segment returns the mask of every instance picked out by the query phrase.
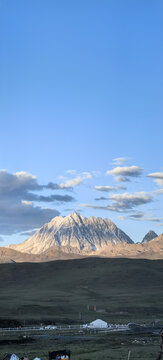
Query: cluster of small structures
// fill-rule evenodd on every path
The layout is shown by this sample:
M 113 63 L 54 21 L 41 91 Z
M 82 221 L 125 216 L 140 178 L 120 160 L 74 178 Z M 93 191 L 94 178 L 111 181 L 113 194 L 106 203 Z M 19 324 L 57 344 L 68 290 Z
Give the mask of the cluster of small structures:
M 132 333 L 150 333 L 159 334 L 161 338 L 160 349 L 159 353 L 156 360 L 160 360 L 162 359 L 163 351 L 163 329 L 158 326 L 153 328 L 154 327 L 149 326 L 136 324 L 134 323 L 130 323 L 126 325 L 115 325 L 109 324 L 102 320 L 98 319 L 88 324 L 82 325 L 84 329 L 95 329 L 95 332 L 98 328 L 100 330 L 111 329 L 111 331 L 121 331 L 130 330 L 134 332 Z M 64 349 L 63 350 L 53 351 L 48 353 L 47 358 L 49 360 L 70 360 L 70 350 Z M 19 357 L 15 354 L 6 354 L 3 358 L 3 360 L 29 360 L 28 356 L 23 356 Z M 54 330 L 58 328 L 55 326 L 47 325 L 49 326 L 44 327 L 44 329 L 49 330 Z M 136 344 L 139 343 L 144 344 L 147 342 L 143 340 L 140 340 L 142 341 L 136 339 L 132 343 Z M 32 360 L 42 360 L 38 357 L 36 357 Z M 129 351 L 128 360 L 130 356 L 131 351 Z
M 49 360 L 70 360 L 70 350 L 64 350 L 66 349 L 62 350 L 61 350 L 49 352 Z M 17 355 L 13 354 L 6 354 L 4 358 L 2 359 L 5 360 L 29 360 L 29 358 L 25 356 L 23 356 L 19 358 Z M 36 357 L 32 360 L 41 360 L 40 358 Z
M 5 332 L 19 331 L 27 333 L 27 332 L 36 331 L 49 331 L 54 330 L 58 331 L 73 330 L 78 330 L 81 332 L 82 330 L 86 330 L 104 331 L 112 333 L 115 332 L 124 332 L 128 333 L 128 332 L 132 333 L 136 332 L 147 333 L 151 332 L 152 333 L 159 334 L 162 328 L 162 324 L 159 322 L 148 324 L 129 323 L 125 324 L 111 324 L 104 321 L 100 319 L 97 319 L 87 324 L 67 325 L 46 325 L 25 327 L 22 326 L 6 328 L 0 328 L 0 332 L 4 333 Z

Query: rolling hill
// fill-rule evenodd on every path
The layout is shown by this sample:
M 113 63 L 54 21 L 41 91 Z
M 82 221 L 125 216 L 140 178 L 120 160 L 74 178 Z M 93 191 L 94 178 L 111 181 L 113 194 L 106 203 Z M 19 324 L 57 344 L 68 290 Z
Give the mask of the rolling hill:
M 84 322 L 95 319 L 99 317 L 109 322 L 113 322 L 120 321 L 124 322 L 131 321 L 141 321 L 145 319 L 152 322 L 154 318 L 163 319 L 163 309 L 162 305 L 163 291 L 162 283 L 163 281 L 163 261 L 159 260 L 155 261 L 138 259 L 120 259 L 94 258 L 64 260 L 42 263 L 22 263 L 0 264 L 0 282 L 1 286 L 0 309 L 0 314 L 1 318 L 11 318 L 20 319 L 28 321 L 42 321 L 75 323 L 79 321 L 79 313 L 82 313 L 82 318 Z

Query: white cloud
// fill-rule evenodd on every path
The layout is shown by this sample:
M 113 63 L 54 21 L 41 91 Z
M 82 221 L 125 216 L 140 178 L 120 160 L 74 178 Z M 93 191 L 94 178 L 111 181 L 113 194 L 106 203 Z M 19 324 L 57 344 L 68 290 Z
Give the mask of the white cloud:
M 68 180 L 64 183 L 62 183 L 58 186 L 61 186 L 59 187 L 63 189 L 77 186 L 83 183 L 83 179 L 80 177 L 76 177 L 76 178 L 69 180 Z
M 94 190 L 96 190 L 104 192 L 117 191 L 117 188 L 112 186 L 99 186 L 101 185 L 93 187 L 96 189 Z
M 87 203 L 89 204 L 85 203 L 80 204 L 81 208 L 82 207 L 94 209 L 101 210 L 111 210 L 107 207 L 109 206 L 100 206 L 91 204 Z
M 132 209 L 136 207 L 150 202 L 153 201 L 153 196 L 144 192 L 129 193 L 125 192 L 127 193 L 119 194 L 113 194 L 110 198 L 113 202 L 111 206 L 114 211 L 124 211 Z
M 129 194 L 131 193 L 115 194 L 111 195 L 109 199 L 107 199 L 112 201 L 112 203 L 110 204 L 105 206 L 90 204 L 83 204 L 80 206 L 84 207 L 88 207 L 94 209 L 108 210 L 118 212 L 125 212 L 134 209 L 135 207 L 149 203 L 153 201 L 153 195 L 145 193 L 146 192 L 136 192 L 138 193 Z
M 5 202 L 7 203 L 3 204 L 2 205 L 0 201 L 0 234 L 9 235 L 14 234 L 25 231 L 28 231 L 32 229 L 41 227 L 41 226 L 47 222 L 48 222 L 54 217 L 60 214 L 57 210 L 48 208 L 45 209 L 38 206 L 29 205 L 27 204 L 25 205 L 18 202 L 11 203 Z
M 36 180 L 36 176 L 35 176 L 24 171 L 20 171 L 22 172 L 18 172 L 14 173 L 15 176 L 21 180 L 19 181 L 23 181 L 22 182 L 28 181 L 32 179 L 32 180 Z
M 98 198 L 93 199 L 96 201 L 106 201 L 107 200 L 108 202 L 108 198 L 102 197 Z
M 163 186 L 163 179 L 155 179 L 155 181 L 159 186 Z
M 19 193 L 21 190 L 24 191 L 27 189 L 30 190 L 38 190 L 42 189 L 42 185 L 41 187 L 37 182 L 36 177 L 28 173 L 24 172 L 18 172 L 14 174 L 9 173 L 5 170 L 0 170 L 0 193 L 2 193 L 4 194 L 5 192 L 10 193 L 15 192 L 15 194 L 18 189 Z
M 63 183 L 59 184 L 60 188 L 63 189 L 74 187 L 75 187 L 82 184 L 83 182 L 83 178 L 79 176 L 75 178 L 70 180 L 65 181 L 65 183 Z
M 22 205 L 29 206 L 33 206 L 33 203 L 31 201 L 27 201 L 23 200 L 21 201 L 22 203 Z
M 81 174 L 74 178 L 66 181 L 63 183 L 59 184 L 60 189 L 67 189 L 75 187 L 80 185 L 83 184 L 84 180 L 87 180 L 92 178 L 92 174 L 88 172 L 82 172 Z
M 145 203 L 150 202 L 153 200 L 153 196 L 145 192 L 127 193 L 128 192 L 121 194 L 112 194 L 110 198 L 122 208 L 129 208 L 133 206 L 137 206 Z
M 143 213 L 139 212 L 140 213 L 135 213 L 130 215 L 128 218 L 134 220 L 144 221 L 153 222 L 159 222 L 163 220 L 163 218 L 157 217 L 147 213 Z
M 163 218 L 157 217 L 147 217 L 145 218 L 144 219 L 144 220 L 149 221 L 155 222 L 159 222 L 163 220 Z
M 142 220 L 143 219 L 145 214 L 141 212 L 136 212 L 134 213 L 130 215 L 129 214 L 129 218 L 133 220 L 133 219 L 136 220 Z
M 137 166 L 133 165 L 134 166 L 122 167 L 118 166 L 113 169 L 106 172 L 107 175 L 111 175 L 115 176 L 115 178 L 117 182 L 122 181 L 129 181 L 129 177 L 137 177 L 141 175 L 144 169 Z
M 153 194 L 157 196 L 162 195 L 163 193 L 163 188 L 153 191 Z
M 115 180 L 117 183 L 122 182 L 130 182 L 130 179 L 125 176 L 115 176 Z
M 151 173 L 146 176 L 153 178 L 154 180 L 157 184 L 157 185 L 162 186 L 163 186 L 163 172 L 158 172 L 154 173 Z
M 159 179 L 163 179 L 163 172 L 155 172 L 157 173 L 153 173 L 146 175 L 149 177 L 158 178 Z
M 119 157 L 114 159 L 113 160 L 113 164 L 116 165 L 122 165 L 126 162 L 127 162 L 128 159 L 123 157 Z
M 37 227 L 41 226 L 55 216 L 60 214 L 58 210 L 49 208 L 43 208 L 39 206 L 35 206 L 34 202 L 50 203 L 57 202 L 62 203 L 66 203 L 74 201 L 73 197 L 68 195 L 64 195 L 52 194 L 48 196 L 41 195 L 36 193 L 36 191 L 41 191 L 44 189 L 48 189 L 55 190 L 59 189 L 59 185 L 50 183 L 47 185 L 42 185 L 38 184 L 36 176 L 23 171 L 12 174 L 4 170 L 0 170 L 0 234 L 10 235 L 10 234 L 18 232 L 27 231 Z

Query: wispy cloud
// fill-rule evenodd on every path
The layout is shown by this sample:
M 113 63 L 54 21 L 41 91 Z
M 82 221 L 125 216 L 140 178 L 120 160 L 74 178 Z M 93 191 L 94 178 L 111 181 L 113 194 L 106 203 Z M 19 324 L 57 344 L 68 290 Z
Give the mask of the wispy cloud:
M 106 206 L 103 206 L 91 204 L 81 204 L 81 206 L 90 208 L 95 209 L 119 212 L 125 212 L 134 209 L 135 207 L 149 203 L 153 201 L 153 195 L 145 193 L 146 192 L 138 192 L 133 194 L 129 193 L 117 194 L 113 194 L 107 199 L 113 202 L 112 203 Z
M 34 201 L 43 202 L 58 202 L 60 203 L 65 202 L 63 203 L 70 202 L 75 201 L 75 200 L 72 196 L 66 195 L 60 195 L 57 194 L 48 196 L 39 195 L 41 196 L 35 195 L 34 196 Z
M 72 208 L 68 208 L 64 209 L 65 212 L 69 212 L 69 213 L 74 211 L 74 209 Z
M 103 186 L 97 185 L 99 186 L 95 186 L 94 189 L 100 191 L 104 192 L 117 191 L 117 188 L 112 186 Z
M 114 176 L 116 181 L 118 182 L 129 181 L 129 178 L 132 177 L 140 177 L 138 176 L 142 175 L 144 169 L 134 165 L 133 166 L 123 167 L 119 166 L 114 168 L 115 169 L 109 170 L 105 173 L 108 175 L 112 175 Z
M 140 220 L 144 218 L 144 214 L 142 213 L 137 213 L 129 215 L 129 218 L 137 220 Z
M 163 218 L 157 217 L 146 217 L 145 219 L 146 221 L 155 222 L 161 222 L 163 219 Z
M 154 196 L 156 196 L 163 195 L 163 188 L 159 189 L 153 191 Z
M 31 237 L 38 229 L 34 229 L 34 230 L 22 232 L 20 235 L 23 236 Z
M 160 223 L 163 219 L 162 217 L 156 217 L 151 214 L 149 214 L 145 212 L 136 212 L 132 214 L 131 214 L 124 218 L 127 219 L 131 220 L 144 221 L 153 222 Z
M 153 201 L 153 197 L 151 194 L 147 194 L 146 192 L 126 193 L 128 192 L 121 194 L 114 194 L 110 196 L 111 200 L 113 200 L 113 205 L 114 203 L 115 208 L 120 209 L 124 209 L 124 210 L 128 209 L 132 209 L 133 207 L 145 204 L 150 202 Z
M 124 176 L 115 176 L 115 180 L 117 183 L 122 182 L 130 182 L 130 179 L 128 177 Z
M 104 197 L 99 197 L 101 198 L 97 198 L 93 199 L 96 201 L 100 201 L 107 200 L 108 202 L 108 198 Z
M 63 183 L 59 184 L 60 189 L 69 189 L 80 185 L 84 183 L 84 181 L 92 178 L 92 174 L 88 172 L 83 172 L 82 174 L 72 179 L 68 180 Z
M 157 172 L 155 173 L 151 173 L 147 175 L 149 177 L 153 179 L 154 179 L 154 181 L 158 184 L 156 185 L 163 186 L 163 172 Z
M 159 227 L 161 224 L 162 219 L 163 221 L 163 218 L 157 217 L 155 217 L 151 215 L 149 216 L 148 214 L 141 212 L 136 212 L 138 213 L 134 213 L 127 216 L 118 216 L 118 219 L 123 220 L 129 220 L 144 221 L 160 223 L 160 224 L 158 224 Z
M 80 204 L 81 207 L 94 209 L 99 210 L 110 210 L 109 206 L 104 206 L 96 205 L 87 203 L 84 203 Z
M 120 166 L 127 162 L 129 160 L 127 158 L 123 157 L 120 157 L 113 159 L 112 163 L 115 165 L 120 165 Z
M 58 183 L 50 182 L 43 188 L 54 190 L 73 190 L 73 188 L 78 186 L 84 183 L 86 179 L 87 180 L 93 179 L 91 178 L 93 177 L 92 173 L 88 172 L 83 172 L 70 179 L 66 179 L 66 178 L 62 176 L 58 177 L 61 179 L 59 180 L 64 180 L 64 182 Z M 69 170 L 66 172 L 72 175 L 77 171 L 74 170 Z
M 96 190 L 102 192 L 117 192 L 119 190 L 126 190 L 126 187 L 124 186 L 115 186 L 117 187 L 113 186 L 104 186 L 98 185 L 93 188 Z

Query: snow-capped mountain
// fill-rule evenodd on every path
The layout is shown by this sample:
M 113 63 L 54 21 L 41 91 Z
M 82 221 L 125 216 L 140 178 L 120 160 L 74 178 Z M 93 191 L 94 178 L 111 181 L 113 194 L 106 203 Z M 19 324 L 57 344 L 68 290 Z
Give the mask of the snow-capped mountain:
M 146 243 L 152 240 L 158 236 L 154 231 L 150 230 L 144 237 L 142 241 L 142 243 Z
M 133 242 L 128 235 L 127 235 L 121 230 L 112 222 L 108 219 L 96 218 L 92 216 L 87 219 L 75 212 L 65 217 L 58 216 L 54 218 L 48 223 L 43 226 L 31 237 L 20 244 L 16 245 L 9 245 L 10 248 L 26 253 L 35 254 L 40 254 L 44 252 L 50 248 L 56 246 L 64 252 L 66 253 L 83 254 L 89 254 L 94 253 L 99 250 L 106 248 L 110 244 L 116 245 L 117 244 L 133 244 Z

